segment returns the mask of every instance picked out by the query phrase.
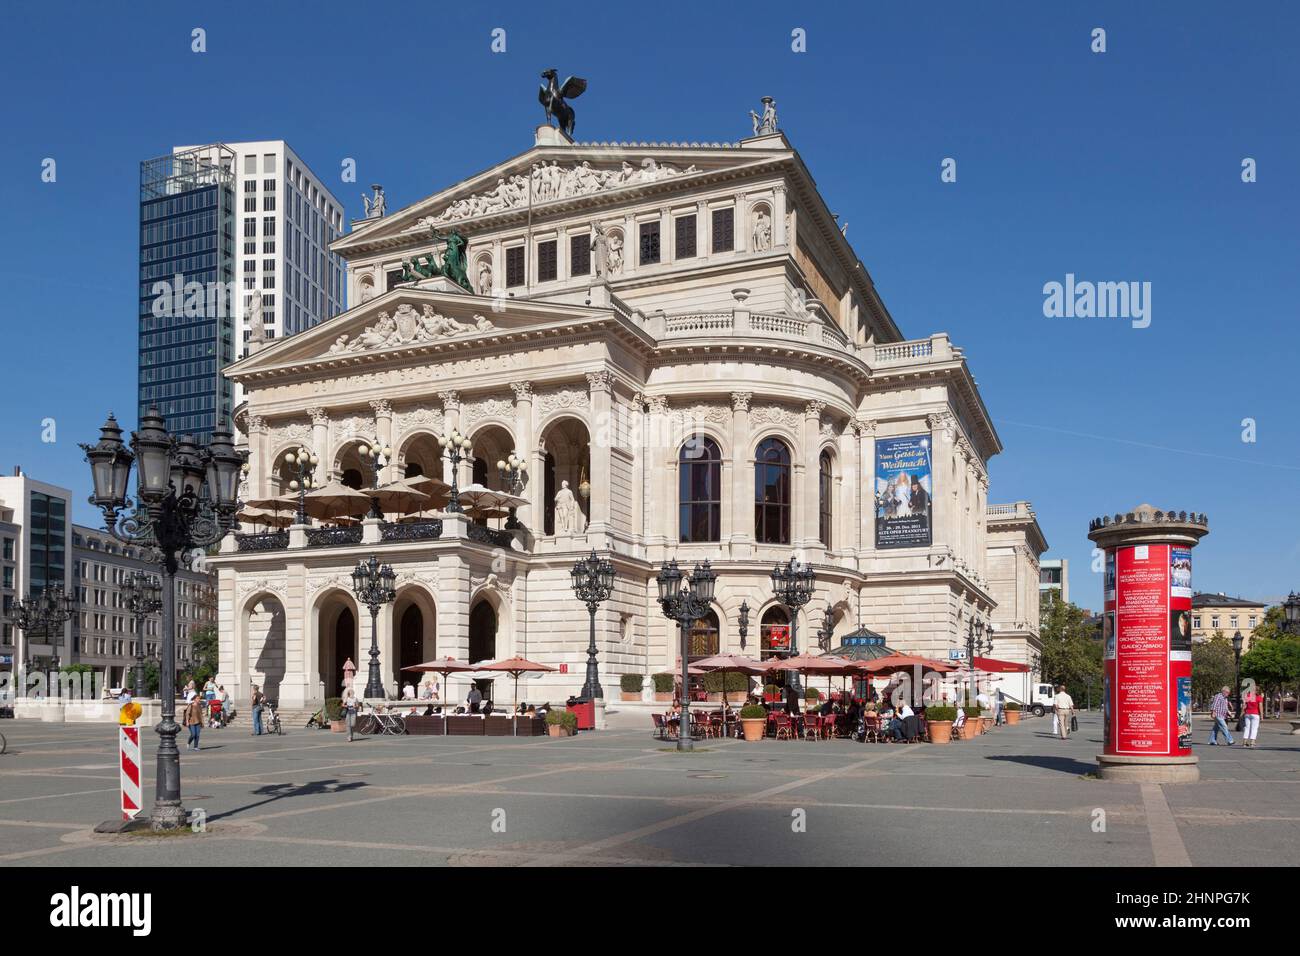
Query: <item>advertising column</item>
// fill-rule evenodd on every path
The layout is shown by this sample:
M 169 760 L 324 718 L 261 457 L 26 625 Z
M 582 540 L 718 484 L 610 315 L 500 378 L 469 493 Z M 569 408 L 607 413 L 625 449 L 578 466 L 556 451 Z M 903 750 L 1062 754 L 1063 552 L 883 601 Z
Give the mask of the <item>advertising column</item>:
M 1160 511 L 1144 505 L 1126 514 L 1093 520 L 1088 536 L 1105 552 L 1103 624 L 1103 753 L 1098 758 L 1102 778 L 1170 782 L 1198 779 L 1197 758 L 1191 755 L 1191 549 L 1208 531 L 1205 515 Z

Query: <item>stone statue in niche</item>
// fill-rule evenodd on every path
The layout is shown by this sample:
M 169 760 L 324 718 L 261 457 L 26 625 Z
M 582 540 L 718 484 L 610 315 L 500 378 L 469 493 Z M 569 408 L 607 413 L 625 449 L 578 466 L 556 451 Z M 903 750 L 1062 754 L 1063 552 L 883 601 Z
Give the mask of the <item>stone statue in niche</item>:
M 609 235 L 608 254 L 608 271 L 610 275 L 620 274 L 623 260 L 623 240 L 621 234 L 617 232 L 613 232 Z
M 761 252 L 770 250 L 772 246 L 772 226 L 771 219 L 764 210 L 760 208 L 756 211 L 752 236 L 753 244 L 753 250 Z
M 609 252 L 609 240 L 607 235 L 593 224 L 591 228 L 592 241 L 591 242 L 593 275 L 598 278 L 605 278 L 608 274 Z
M 578 523 L 579 523 L 577 502 L 567 480 L 563 480 L 554 500 L 554 527 L 556 535 L 573 535 L 579 533 Z
M 492 291 L 492 268 L 490 262 L 486 259 L 480 261 L 477 276 L 477 290 L 479 295 L 486 296 L 491 295 Z

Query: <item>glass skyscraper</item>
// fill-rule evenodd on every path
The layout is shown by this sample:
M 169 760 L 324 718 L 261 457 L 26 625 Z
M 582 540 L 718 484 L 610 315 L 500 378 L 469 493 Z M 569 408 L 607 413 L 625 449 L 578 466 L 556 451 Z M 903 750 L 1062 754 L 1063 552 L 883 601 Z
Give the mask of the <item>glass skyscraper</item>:
M 142 416 L 151 405 L 159 409 L 170 431 L 207 440 L 218 421 L 229 421 L 232 413 L 232 386 L 220 373 L 235 358 L 234 247 L 234 151 L 223 145 L 211 145 L 170 154 L 141 163 L 140 208 L 139 339 L 138 411 Z

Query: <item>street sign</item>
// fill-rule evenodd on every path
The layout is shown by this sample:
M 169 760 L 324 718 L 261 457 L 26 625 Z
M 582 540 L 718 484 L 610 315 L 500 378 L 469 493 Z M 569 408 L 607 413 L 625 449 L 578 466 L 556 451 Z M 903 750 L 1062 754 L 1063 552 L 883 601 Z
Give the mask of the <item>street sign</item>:
M 967 654 L 965 649 L 954 648 L 950 648 L 949 653 L 949 660 L 963 661 L 966 660 Z
M 141 811 L 141 782 L 139 728 L 134 726 L 119 726 L 121 805 L 123 819 L 132 820 Z

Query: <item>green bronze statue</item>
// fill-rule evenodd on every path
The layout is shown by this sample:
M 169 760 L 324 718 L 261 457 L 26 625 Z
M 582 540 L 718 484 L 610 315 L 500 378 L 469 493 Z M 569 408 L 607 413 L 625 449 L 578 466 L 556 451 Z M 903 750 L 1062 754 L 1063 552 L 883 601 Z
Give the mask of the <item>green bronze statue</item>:
M 417 255 L 408 260 L 403 260 L 403 270 L 400 281 L 407 282 L 417 282 L 427 279 L 436 277 L 442 274 L 441 270 L 433 254 L 423 256 Z
M 445 237 L 434 227 L 430 227 L 432 239 L 445 241 L 441 271 L 442 275 L 469 291 L 473 291 L 468 277 L 465 251 L 468 239 L 458 230 L 453 227 Z

